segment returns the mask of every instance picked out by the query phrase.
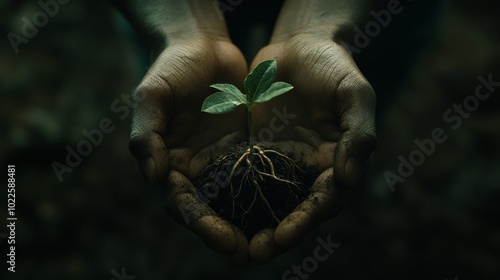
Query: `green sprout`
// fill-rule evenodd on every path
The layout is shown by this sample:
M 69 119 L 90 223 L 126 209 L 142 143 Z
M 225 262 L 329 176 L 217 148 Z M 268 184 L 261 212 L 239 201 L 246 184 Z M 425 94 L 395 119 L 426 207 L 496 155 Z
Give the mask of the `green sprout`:
M 213 114 L 223 114 L 235 110 L 237 106 L 245 104 L 247 108 L 247 117 L 249 137 L 250 156 L 253 156 L 254 144 L 254 135 L 252 117 L 252 110 L 254 105 L 258 103 L 264 103 L 293 89 L 293 86 L 285 82 L 273 82 L 276 78 L 277 68 L 276 60 L 267 60 L 258 64 L 248 76 L 244 79 L 244 87 L 247 94 L 244 94 L 235 86 L 231 84 L 215 84 L 210 87 L 221 91 L 213 94 L 207 97 L 202 105 L 201 111 Z
M 230 189 L 232 197 L 232 215 L 234 219 L 237 199 L 245 186 L 253 186 L 254 194 L 249 207 L 243 212 L 243 219 L 251 210 L 259 198 L 276 223 L 280 222 L 273 209 L 271 204 L 264 195 L 261 185 L 265 181 L 273 186 L 281 184 L 291 189 L 298 202 L 301 191 L 296 173 L 300 169 L 291 158 L 275 150 L 255 145 L 252 117 L 253 107 L 258 103 L 264 103 L 293 89 L 293 85 L 283 82 L 275 82 L 277 70 L 276 60 L 266 60 L 257 65 L 244 81 L 245 95 L 236 86 L 229 84 L 215 84 L 210 86 L 220 91 L 207 97 L 203 103 L 201 111 L 213 114 L 223 114 L 233 111 L 240 105 L 245 104 L 247 109 L 247 116 L 249 139 L 249 146 L 236 161 L 229 175 Z M 245 168 L 242 176 L 236 175 L 239 168 Z M 220 160 L 212 164 L 216 166 L 227 157 L 223 156 Z M 256 151 L 254 164 L 254 149 Z

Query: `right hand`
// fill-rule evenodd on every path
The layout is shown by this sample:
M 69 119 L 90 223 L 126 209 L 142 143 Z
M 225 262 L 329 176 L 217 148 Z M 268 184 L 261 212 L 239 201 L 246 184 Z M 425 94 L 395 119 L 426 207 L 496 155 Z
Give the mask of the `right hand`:
M 138 87 L 134 95 L 134 105 L 130 139 L 130 149 L 141 164 L 144 172 L 151 184 L 159 186 L 168 213 L 179 223 L 184 225 L 202 238 L 208 246 L 215 250 L 231 255 L 235 263 L 244 263 L 248 257 L 248 240 L 239 229 L 217 215 L 214 210 L 200 200 L 191 181 L 195 177 L 209 164 L 209 160 L 227 152 L 227 148 L 246 139 L 245 125 L 245 111 L 241 108 L 229 114 L 213 115 L 201 112 L 201 104 L 207 96 L 215 91 L 208 86 L 215 83 L 229 83 L 241 86 L 247 73 L 247 64 L 239 49 L 227 39 L 212 39 L 203 37 L 174 43 L 163 50 Z

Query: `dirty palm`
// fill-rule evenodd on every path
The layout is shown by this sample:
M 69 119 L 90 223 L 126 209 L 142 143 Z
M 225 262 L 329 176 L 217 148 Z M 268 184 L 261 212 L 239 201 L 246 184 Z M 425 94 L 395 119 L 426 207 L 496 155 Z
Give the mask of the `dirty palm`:
M 257 104 L 264 103 L 293 89 L 293 85 L 283 82 L 275 82 L 277 69 L 276 60 L 266 60 L 257 65 L 244 81 L 245 95 L 236 86 L 229 84 L 215 84 L 210 87 L 220 91 L 207 97 L 203 103 L 201 111 L 212 114 L 223 114 L 231 112 L 241 105 L 245 105 L 247 112 L 247 118 L 248 140 L 233 147 L 230 152 L 219 157 L 204 169 L 200 176 L 195 179 L 195 184 L 204 196 L 210 198 L 207 202 L 219 215 L 244 231 L 245 235 L 249 238 L 262 229 L 275 227 L 301 202 L 307 197 L 309 190 L 317 175 L 310 170 L 306 170 L 305 164 L 295 162 L 291 155 L 286 155 L 275 148 L 267 147 L 256 138 L 253 124 L 252 111 Z M 222 181 L 214 178 L 221 178 L 221 174 L 227 174 L 229 170 L 229 174 Z

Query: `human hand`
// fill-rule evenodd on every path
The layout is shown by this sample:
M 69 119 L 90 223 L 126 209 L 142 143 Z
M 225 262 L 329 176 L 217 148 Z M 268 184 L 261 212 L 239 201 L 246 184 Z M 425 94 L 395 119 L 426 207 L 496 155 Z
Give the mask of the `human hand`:
M 238 110 L 228 115 L 208 115 L 200 112 L 201 103 L 211 92 L 209 85 L 215 83 L 229 83 L 241 85 L 248 69 L 240 51 L 229 42 L 224 24 L 213 9 L 212 1 L 146 1 L 128 0 L 124 9 L 143 32 L 154 45 L 158 36 L 166 35 L 168 46 L 160 55 L 136 91 L 130 145 L 132 152 L 142 164 L 144 172 L 152 184 L 159 185 L 168 211 L 178 222 L 184 224 L 202 238 L 212 248 L 230 255 L 238 263 L 242 263 L 250 256 L 254 261 L 262 263 L 298 242 L 310 229 L 338 212 L 343 191 L 353 185 L 356 177 L 364 167 L 374 145 L 374 129 L 373 120 L 375 101 L 373 91 L 345 51 L 331 40 L 331 30 L 326 30 L 330 39 L 302 36 L 294 36 L 286 40 L 276 40 L 256 57 L 254 65 L 268 58 L 277 58 L 279 71 L 278 78 L 292 83 L 296 88 L 295 93 L 286 95 L 254 109 L 254 116 L 261 114 L 255 122 L 256 130 L 268 126 L 272 106 L 287 106 L 289 112 L 298 114 L 285 129 L 275 134 L 272 143 L 282 151 L 294 153 L 296 159 L 300 154 L 307 165 L 313 166 L 321 173 L 313 187 L 311 195 L 274 230 L 265 230 L 253 238 L 250 245 L 240 230 L 220 218 L 197 196 L 191 180 L 203 170 L 209 160 L 227 152 L 227 148 L 245 139 L 244 123 L 245 119 L 244 111 Z M 285 2 L 285 14 L 275 30 L 278 38 L 302 30 L 316 18 L 320 21 L 314 25 L 329 28 L 345 17 L 333 15 L 334 21 L 323 11 L 336 11 L 340 14 L 359 4 L 345 0 L 323 0 L 309 1 L 295 0 Z M 349 155 L 358 158 L 358 164 L 348 161 Z M 312 5 L 312 9 L 303 9 L 296 5 Z M 197 36 L 206 33 L 217 36 Z M 296 11 L 305 13 L 298 17 Z
M 320 174 L 311 189 L 310 195 L 274 229 L 265 229 L 255 235 L 250 242 L 249 249 L 250 258 L 257 263 L 265 263 L 278 254 L 295 245 L 310 231 L 321 223 L 337 215 L 340 211 L 345 192 L 352 187 L 367 168 L 376 143 L 375 128 L 375 95 L 370 85 L 363 76 L 347 51 L 329 38 L 325 38 L 314 34 L 301 34 L 279 42 L 275 42 L 263 48 L 254 59 L 253 66 L 264 60 L 276 59 L 278 67 L 278 80 L 287 82 L 295 86 L 292 92 L 276 98 L 267 103 L 256 105 L 254 109 L 254 126 L 256 131 L 275 127 L 272 140 L 264 144 L 292 157 L 296 161 L 314 168 Z M 280 127 L 272 122 L 276 109 L 289 119 Z
M 241 85 L 247 73 L 247 64 L 239 50 L 228 40 L 205 38 L 181 40 L 171 44 L 161 53 L 136 90 L 134 98 L 137 102 L 134 107 L 130 140 L 130 147 L 132 152 L 142 165 L 145 175 L 153 185 L 159 185 L 167 212 L 179 223 L 184 225 L 202 238 L 212 249 L 231 255 L 236 264 L 245 262 L 248 256 L 248 241 L 240 230 L 221 218 L 199 198 L 191 180 L 198 175 L 209 164 L 208 160 L 226 152 L 228 147 L 233 146 L 245 139 L 245 112 L 240 110 L 224 115 L 212 115 L 201 112 L 200 108 L 204 99 L 214 91 L 209 86 L 215 83 L 229 83 Z

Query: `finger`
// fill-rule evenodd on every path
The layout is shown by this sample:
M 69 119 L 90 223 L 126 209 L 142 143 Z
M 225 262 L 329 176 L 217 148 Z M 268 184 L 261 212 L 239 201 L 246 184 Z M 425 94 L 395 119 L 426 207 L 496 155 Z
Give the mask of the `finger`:
M 167 211 L 177 222 L 185 226 L 203 239 L 207 246 L 216 251 L 224 253 L 232 256 L 235 263 L 240 264 L 245 263 L 248 258 L 248 241 L 242 232 L 217 215 L 209 206 L 199 199 L 195 188 L 189 180 L 179 172 L 171 170 L 167 179 L 167 185 L 161 187 Z
M 279 224 L 275 231 L 274 238 L 277 245 L 284 249 L 292 247 L 299 243 L 306 234 L 318 225 L 323 222 L 330 219 L 335 216 L 341 211 L 344 194 L 343 190 L 335 186 L 333 168 L 329 168 L 321 174 L 314 183 L 309 196 L 291 213 Z
M 340 126 L 342 132 L 334 153 L 334 167 L 337 185 L 340 187 L 349 188 L 353 186 L 369 165 L 371 156 L 376 146 L 375 117 L 375 113 L 376 99 L 373 90 L 366 80 L 359 74 L 352 78 L 350 76 L 350 82 L 343 82 L 344 86 L 340 89 L 339 95 L 347 98 L 338 109 L 340 117 Z
M 164 182 L 168 172 L 168 151 L 165 144 L 165 134 L 169 113 L 167 109 L 170 103 L 164 97 L 168 92 L 168 88 L 159 86 L 154 87 L 150 86 L 142 86 L 138 87 L 134 94 L 134 104 L 130 137 L 129 142 L 130 149 L 133 154 L 141 164 L 144 172 L 150 183 L 154 185 Z
M 249 244 L 247 239 L 242 230 L 237 227 L 233 225 L 230 225 L 233 230 L 236 234 L 237 240 L 238 238 L 238 243 L 237 247 L 235 251 L 231 256 L 234 264 L 238 266 L 242 266 L 248 262 L 249 256 Z
M 270 261 L 271 259 L 285 251 L 282 247 L 276 244 L 275 240 L 275 229 L 268 228 L 270 229 L 264 229 L 255 234 L 250 242 L 249 249 L 249 253 L 250 259 L 254 262 L 258 264 L 264 264 Z

